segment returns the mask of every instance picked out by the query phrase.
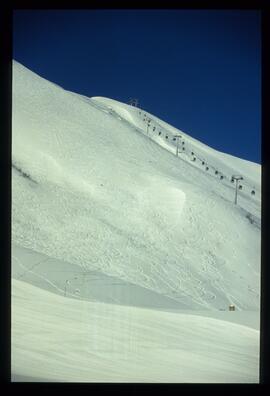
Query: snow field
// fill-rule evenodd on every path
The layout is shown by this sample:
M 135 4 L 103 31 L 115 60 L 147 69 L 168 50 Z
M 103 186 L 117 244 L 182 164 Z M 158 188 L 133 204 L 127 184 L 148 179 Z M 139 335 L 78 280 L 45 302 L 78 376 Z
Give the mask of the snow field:
M 13 377 L 26 375 L 32 378 L 37 378 L 52 382 L 196 382 L 250 382 L 258 382 L 259 331 L 247 327 L 215 319 L 188 314 L 171 313 L 139 308 L 78 301 L 53 294 L 17 280 L 13 280 L 12 341 L 12 357 Z
M 43 79 L 14 61 L 13 65 L 12 216 L 12 366 L 13 379 L 57 381 L 110 382 L 258 382 L 260 279 L 260 166 L 226 154 L 218 152 L 143 110 L 106 98 L 90 98 L 67 91 Z M 238 206 L 233 205 L 235 186 L 229 181 L 232 174 L 241 174 L 244 178 L 238 197 Z M 172 136 L 181 133 L 179 158 L 175 156 L 176 144 Z M 236 312 L 226 312 L 230 303 L 236 304 Z M 147 128 L 146 118 L 151 118 L 151 127 Z M 257 192 L 254 197 L 250 193 L 253 188 Z M 192 161 L 192 151 L 196 156 L 196 161 Z

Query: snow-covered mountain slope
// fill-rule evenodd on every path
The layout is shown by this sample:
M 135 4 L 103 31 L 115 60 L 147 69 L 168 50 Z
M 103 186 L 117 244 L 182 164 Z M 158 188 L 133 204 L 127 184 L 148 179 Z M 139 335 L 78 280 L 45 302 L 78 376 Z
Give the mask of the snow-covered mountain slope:
M 257 190 L 258 195 L 260 198 L 260 190 L 261 168 L 258 164 L 248 161 L 223 153 L 217 151 L 191 137 L 182 131 L 175 128 L 147 112 L 116 101 L 108 98 L 97 97 L 89 100 L 94 101 L 100 104 L 106 104 L 112 114 L 116 114 L 125 120 L 142 128 L 150 138 L 171 152 L 176 153 L 177 140 L 172 138 L 176 135 L 181 135 L 181 140 L 179 144 L 179 152 L 184 159 L 192 161 L 192 165 L 204 170 L 208 165 L 210 174 L 215 174 L 219 179 L 221 175 L 229 177 L 236 171 L 245 176 L 242 186 L 246 186 L 243 192 L 250 193 L 250 186 Z M 106 111 L 102 105 L 101 110 Z M 146 127 L 149 122 L 149 128 Z M 216 175 L 215 171 L 219 172 Z
M 236 310 L 233 314 L 225 308 L 220 310 L 198 310 L 183 308 L 182 303 L 158 293 L 135 284 L 127 282 L 116 277 L 109 276 L 99 271 L 90 271 L 86 272 L 81 268 L 71 263 L 56 259 L 23 247 L 13 244 L 12 251 L 12 278 L 18 280 L 34 285 L 40 288 L 59 295 L 78 300 L 107 303 L 118 305 L 124 305 L 161 310 L 212 317 L 218 319 L 225 320 L 240 324 L 259 330 L 260 326 L 260 314 L 258 310 L 248 311 L 243 311 Z M 16 289 L 17 281 L 14 287 Z
M 186 382 L 208 383 L 215 382 L 249 383 L 258 382 L 259 376 L 259 331 L 248 327 L 220 320 L 190 314 L 162 312 L 154 310 L 74 300 L 59 296 L 18 280 L 13 280 L 13 292 L 14 308 L 12 312 L 12 375 L 13 381 L 90 382 Z
M 90 98 L 67 91 L 13 62 L 12 219 L 12 375 L 13 381 L 150 382 L 258 382 L 259 358 L 260 235 L 260 166 L 216 151 L 143 110 L 106 98 Z M 237 207 L 234 203 L 235 186 L 230 181 L 232 175 L 242 175 Z M 236 307 L 236 312 L 224 312 L 232 302 Z
M 260 251 L 260 166 L 216 151 L 140 109 L 105 98 L 88 98 L 65 90 L 47 81 L 15 62 L 13 66 L 12 213 L 12 228 L 14 244 L 75 265 L 84 271 L 97 271 L 173 299 L 184 308 L 200 309 L 205 308 L 226 309 L 231 302 L 239 309 L 259 309 Z M 231 175 L 243 175 L 243 190 L 239 190 L 238 205 L 234 205 L 234 186 L 230 181 Z M 175 155 L 176 143 L 173 139 L 173 134 L 181 134 L 179 156 Z M 148 128 L 146 117 L 152 118 Z

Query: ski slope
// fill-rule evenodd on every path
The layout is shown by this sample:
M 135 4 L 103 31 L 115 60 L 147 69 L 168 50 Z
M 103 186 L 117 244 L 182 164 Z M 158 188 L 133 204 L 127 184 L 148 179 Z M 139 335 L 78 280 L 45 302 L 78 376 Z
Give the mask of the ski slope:
M 14 298 L 13 363 L 14 373 L 18 376 L 65 380 L 70 377 L 70 370 L 63 361 L 57 375 L 52 368 L 60 360 L 49 357 L 42 374 L 36 366 L 49 344 L 44 332 L 39 344 L 24 343 L 20 327 L 23 322 L 31 337 L 36 337 L 40 329 L 37 318 L 45 314 L 43 308 L 38 311 L 48 299 L 48 334 L 52 337 L 62 332 L 53 326 L 56 315 L 53 307 L 59 303 L 63 308 L 62 319 L 65 328 L 71 316 L 76 323 L 78 314 L 84 316 L 84 307 L 100 310 L 105 303 L 109 320 L 128 312 L 135 317 L 146 311 L 159 317 L 160 323 L 170 319 L 174 326 L 191 325 L 192 317 L 179 312 L 225 311 L 230 303 L 236 306 L 237 311 L 260 311 L 260 258 L 261 186 L 260 165 L 218 152 L 143 110 L 106 98 L 90 98 L 67 91 L 33 73 L 13 60 L 12 219 L 12 271 L 14 296 L 26 294 L 27 299 Z M 224 321 L 218 320 L 221 340 L 230 325 L 236 340 L 244 333 L 242 347 L 229 349 L 238 368 L 234 376 L 224 360 L 224 372 L 219 368 L 211 374 L 212 366 L 201 370 L 197 365 L 198 377 L 215 382 L 228 380 L 251 382 L 257 379 L 258 345 L 258 330 Z M 145 368 L 150 362 L 143 352 L 136 364 L 143 359 L 146 363 L 134 376 L 128 375 L 124 364 L 113 370 L 113 364 L 97 359 L 100 369 L 91 375 L 80 367 L 72 379 L 80 381 L 116 381 L 122 378 L 137 381 L 144 380 L 162 381 L 160 373 L 169 362 L 178 362 L 177 370 L 165 370 L 164 382 L 191 381 L 195 378 L 174 353 L 167 353 L 167 360 L 158 367 Z M 234 204 L 235 187 L 231 180 L 232 175 L 241 175 L 243 179 L 238 195 L 238 206 Z M 248 363 L 243 371 L 236 355 L 245 344 Z M 202 327 L 209 322 L 206 345 L 211 337 L 211 318 L 197 315 Z M 69 334 L 76 347 L 75 337 L 80 328 L 75 322 L 74 336 Z M 92 316 L 86 316 L 84 328 L 91 327 Z M 81 355 L 70 348 L 69 352 L 77 362 Z M 182 349 L 184 333 L 179 333 L 177 344 Z M 102 335 L 101 319 L 96 318 L 98 331 Z M 62 344 L 58 355 L 66 360 Z M 177 156 L 175 135 L 180 135 Z M 28 364 L 21 364 L 26 353 Z M 190 357 L 190 368 L 197 358 Z M 198 323 L 196 337 L 202 332 Z M 162 343 L 160 339 L 155 346 L 157 350 Z M 164 310 L 179 311 L 170 314 Z M 140 345 L 138 337 L 134 345 Z
M 84 302 L 68 299 L 40 289 L 18 280 L 13 280 L 14 285 L 12 320 L 14 328 L 12 335 L 12 357 L 13 379 L 28 380 L 24 378 L 25 372 L 32 382 L 36 379 L 46 382 L 161 382 L 195 382 L 199 383 L 216 382 L 250 383 L 258 382 L 258 354 L 259 332 L 248 327 L 216 319 L 197 316 L 192 314 L 161 312 L 154 310 L 97 303 Z

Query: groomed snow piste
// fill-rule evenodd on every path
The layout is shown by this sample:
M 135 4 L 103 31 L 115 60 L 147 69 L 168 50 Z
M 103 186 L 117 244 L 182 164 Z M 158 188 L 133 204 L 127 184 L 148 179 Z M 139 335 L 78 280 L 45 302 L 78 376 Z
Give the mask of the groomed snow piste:
M 258 382 L 259 325 L 251 326 L 245 314 L 240 318 L 240 313 L 254 313 L 258 324 L 260 301 L 260 165 L 218 152 L 143 110 L 106 98 L 90 98 L 67 91 L 45 80 L 14 61 L 13 66 L 12 205 L 12 273 L 13 279 L 12 318 L 12 379 L 59 381 L 146 382 Z M 230 303 L 236 305 L 236 311 L 229 314 L 238 316 L 239 320 L 228 319 L 228 312 L 222 317 L 214 318 L 217 312 L 227 311 Z M 235 183 L 230 182 L 233 175 L 241 175 L 238 203 L 234 205 Z

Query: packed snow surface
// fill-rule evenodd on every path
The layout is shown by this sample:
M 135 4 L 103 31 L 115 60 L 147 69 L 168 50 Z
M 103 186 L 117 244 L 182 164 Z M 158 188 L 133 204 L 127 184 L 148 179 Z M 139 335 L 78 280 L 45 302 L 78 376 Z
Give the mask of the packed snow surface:
M 36 378 L 64 381 L 242 382 L 258 381 L 258 331 L 250 326 L 194 314 L 204 310 L 210 312 L 227 310 L 230 303 L 239 311 L 260 311 L 260 165 L 218 152 L 143 110 L 106 98 L 90 98 L 67 91 L 45 80 L 13 61 L 12 209 L 13 341 L 13 378 Z M 233 175 L 241 175 L 237 206 L 234 204 L 235 186 L 230 180 Z M 107 352 L 95 352 L 95 348 L 103 339 Z M 217 339 L 213 344 L 213 330 Z M 134 334 L 134 341 L 126 340 Z M 37 363 L 43 359 L 42 367 Z
M 12 364 L 14 372 L 20 377 L 25 373 L 32 378 L 61 382 L 83 382 L 87 381 L 104 382 L 258 382 L 258 354 L 259 332 L 251 328 L 211 318 L 202 317 L 190 314 L 162 312 L 147 309 L 78 301 L 53 294 L 17 280 L 13 280 L 14 290 L 13 298 L 15 307 L 12 312 L 14 329 L 12 343 Z

